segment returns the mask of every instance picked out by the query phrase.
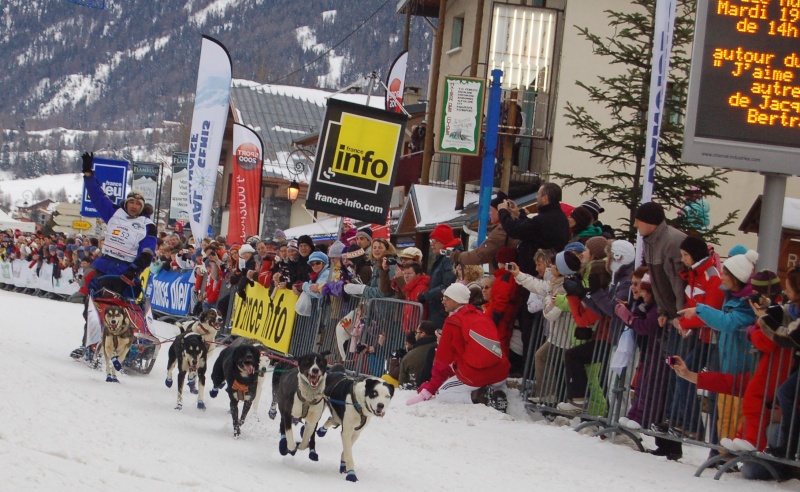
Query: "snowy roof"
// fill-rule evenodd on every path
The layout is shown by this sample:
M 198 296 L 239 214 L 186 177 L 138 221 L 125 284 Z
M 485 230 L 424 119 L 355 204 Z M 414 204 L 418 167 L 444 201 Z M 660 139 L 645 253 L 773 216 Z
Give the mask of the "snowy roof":
M 784 202 L 781 227 L 785 229 L 800 231 L 800 199 L 785 197 Z M 748 233 L 751 232 L 758 233 L 760 225 L 760 219 L 762 203 L 762 197 L 760 194 L 754 202 L 742 220 L 738 230 Z
M 335 239 L 338 234 L 340 217 L 331 217 L 309 224 L 295 227 L 284 230 L 287 238 L 296 238 L 302 235 L 308 235 L 314 238 L 328 238 Z
M 413 184 L 409 191 L 409 198 L 405 203 L 398 222 L 400 228 L 407 223 L 408 214 L 413 214 L 416 231 L 423 231 L 432 230 L 437 224 L 446 223 L 460 227 L 469 221 L 470 215 L 465 209 L 455 210 L 457 190 L 427 185 Z M 479 194 L 472 192 L 466 192 L 464 196 L 464 208 L 478 202 Z M 397 230 L 396 233 L 409 232 Z

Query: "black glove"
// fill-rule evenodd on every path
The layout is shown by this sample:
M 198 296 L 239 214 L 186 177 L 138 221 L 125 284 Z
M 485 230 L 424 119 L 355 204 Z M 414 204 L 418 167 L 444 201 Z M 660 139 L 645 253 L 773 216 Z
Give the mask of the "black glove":
M 417 301 L 421 303 L 425 303 L 426 301 L 425 296 L 425 292 L 422 292 L 418 295 L 417 300 Z
M 137 277 L 138 277 L 136 270 L 132 268 L 129 268 L 121 275 L 120 279 L 128 285 L 133 286 Z
M 766 314 L 759 319 L 760 326 L 764 329 L 766 329 L 773 333 L 777 332 L 783 323 L 784 312 L 782 307 L 778 305 L 768 306 L 766 310 Z
M 82 172 L 87 173 L 93 173 L 93 153 L 84 152 L 81 156 L 82 162 Z
M 590 273 L 588 278 L 589 290 L 590 293 L 594 293 L 607 288 L 609 286 L 611 278 L 610 274 L 604 270 Z
M 566 278 L 563 283 L 563 287 L 567 295 L 575 296 L 581 298 L 585 297 L 587 290 L 581 283 L 580 281 L 574 278 Z

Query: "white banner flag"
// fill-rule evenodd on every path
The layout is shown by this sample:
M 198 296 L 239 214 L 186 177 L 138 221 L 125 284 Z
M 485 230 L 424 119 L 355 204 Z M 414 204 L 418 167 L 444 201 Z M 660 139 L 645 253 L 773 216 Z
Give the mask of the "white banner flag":
M 403 104 L 404 88 L 407 68 L 408 52 L 404 50 L 395 60 L 388 73 L 386 84 L 387 89 L 385 97 L 385 110 L 400 113 L 402 112 L 401 107 Z
M 230 100 L 230 90 L 232 71 L 230 55 L 222 44 L 210 37 L 203 36 L 189 146 L 188 164 L 189 180 L 189 218 L 192 234 L 198 247 L 201 240 L 209 235 L 208 231 L 213 205 L 213 199 L 221 150 Z

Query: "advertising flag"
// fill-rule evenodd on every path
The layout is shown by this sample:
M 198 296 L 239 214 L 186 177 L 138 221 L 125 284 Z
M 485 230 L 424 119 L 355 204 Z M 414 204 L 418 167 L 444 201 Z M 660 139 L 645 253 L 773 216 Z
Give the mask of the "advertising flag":
M 172 157 L 172 171 L 170 209 L 169 210 L 169 223 L 172 227 L 178 221 L 188 222 L 189 187 L 188 178 L 188 153 L 182 153 L 175 152 Z
M 233 135 L 233 161 L 231 181 L 232 187 L 227 240 L 228 244 L 245 243 L 247 238 L 254 235 L 258 235 L 261 192 L 263 143 L 258 134 L 250 128 L 234 122 Z
M 230 102 L 230 89 L 232 73 L 231 59 L 227 50 L 221 43 L 207 36 L 203 36 L 189 146 L 188 165 L 189 195 L 188 213 L 192 234 L 198 246 L 203 238 L 207 237 L 213 204 L 213 200 L 223 139 Z
M 145 199 L 145 201 L 155 207 L 157 206 L 158 188 L 160 169 L 160 165 L 155 163 L 149 163 L 133 162 L 133 171 L 132 188 L 141 192 Z
M 408 51 L 403 51 L 394 61 L 387 77 L 386 85 L 387 89 L 385 97 L 385 110 L 400 113 L 403 102 L 404 89 L 407 65 L 408 55 Z
M 110 198 L 114 204 L 120 206 L 125 197 L 128 167 L 128 162 L 123 160 L 115 160 L 96 157 L 93 159 L 94 165 L 94 173 L 105 195 Z M 82 197 L 81 210 L 80 215 L 86 217 L 100 217 L 99 213 L 91 204 L 88 193 L 84 186 Z
M 314 168 L 306 202 L 306 208 L 367 222 L 384 224 L 388 214 L 407 117 L 401 113 L 395 113 L 334 99 L 328 99 L 325 119 L 322 126 Z

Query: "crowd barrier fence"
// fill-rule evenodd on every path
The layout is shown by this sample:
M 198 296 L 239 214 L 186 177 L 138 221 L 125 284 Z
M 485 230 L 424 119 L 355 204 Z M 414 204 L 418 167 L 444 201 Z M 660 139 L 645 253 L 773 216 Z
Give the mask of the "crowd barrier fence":
M 44 263 L 40 266 L 21 260 L 6 261 L 0 262 L 0 284 L 8 285 L 20 290 L 32 289 L 37 293 L 48 293 L 57 295 L 61 297 L 67 297 L 79 291 L 79 285 L 75 281 L 72 269 L 68 268 L 60 271 L 58 278 L 54 277 L 54 268 L 52 264 Z

